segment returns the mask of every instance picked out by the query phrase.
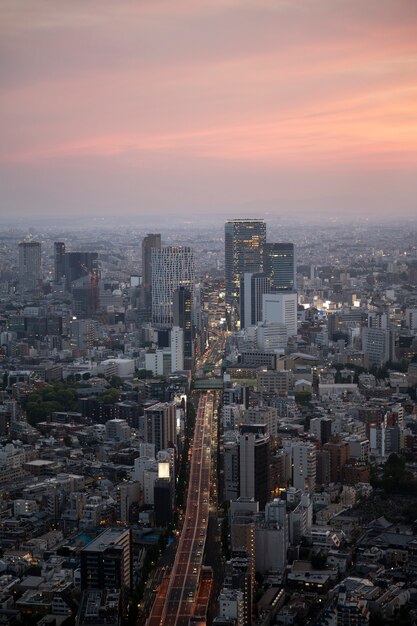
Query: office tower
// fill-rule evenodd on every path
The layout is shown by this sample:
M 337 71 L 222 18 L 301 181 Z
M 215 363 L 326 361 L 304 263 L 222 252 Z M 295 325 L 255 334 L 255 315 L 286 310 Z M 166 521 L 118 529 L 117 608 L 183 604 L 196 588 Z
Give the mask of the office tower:
M 265 515 L 257 517 L 255 528 L 255 568 L 257 572 L 264 574 L 269 571 L 284 573 L 287 563 L 288 535 L 288 518 L 285 501 L 276 499 L 267 504 L 265 510 Z
M 180 285 L 174 292 L 173 307 L 173 324 L 183 330 L 184 356 L 184 368 L 191 371 L 193 367 L 194 349 L 193 326 L 192 316 L 193 318 L 193 307 L 192 294 L 190 290 Z
M 154 324 L 163 327 L 171 327 L 173 324 L 173 304 L 175 291 L 181 286 L 190 291 L 193 300 L 195 276 L 194 258 L 192 248 L 185 246 L 176 246 L 178 247 L 165 246 L 160 249 L 152 248 L 152 320 Z
M 62 254 L 63 268 L 63 276 L 65 276 L 65 285 L 67 291 L 71 291 L 72 283 L 85 276 L 96 274 L 98 275 L 98 254 L 95 252 L 66 252 Z
M 270 447 L 270 439 L 265 424 L 246 424 L 241 426 L 240 431 L 239 451 L 240 485 L 240 496 L 244 498 L 253 498 L 259 502 L 260 509 L 263 510 L 269 499 L 269 469 Z
M 59 282 L 64 275 L 64 266 L 65 246 L 65 242 L 54 242 L 54 278 L 55 282 Z
M 293 487 L 302 491 L 314 491 L 316 480 L 316 447 L 311 443 L 303 441 L 291 440 L 283 442 L 284 450 L 291 460 L 291 481 Z
M 266 242 L 266 225 L 264 220 L 256 219 L 238 219 L 226 222 L 225 227 L 225 280 L 226 302 L 230 304 L 237 302 L 239 295 L 240 279 L 245 272 L 263 272 L 264 247 Z
M 292 291 L 296 290 L 296 272 L 295 249 L 293 243 L 267 243 L 265 246 L 264 271 L 270 276 L 271 282 L 271 292 L 288 291 Z
M 169 448 L 175 447 L 176 441 L 176 402 L 166 403 L 159 402 L 149 407 L 144 409 L 144 442 L 154 444 L 156 452 Z
M 239 444 L 235 441 L 225 441 L 223 445 L 223 481 L 222 490 L 223 488 L 222 500 L 234 500 L 238 498 L 239 494 Z
M 173 326 L 171 330 L 170 336 L 171 350 L 171 372 L 175 372 L 184 370 L 184 333 L 183 329 L 177 326 Z
M 262 306 L 263 302 L 262 297 L 264 294 L 271 293 L 270 280 L 266 273 L 262 272 L 253 273 L 245 272 L 242 277 L 240 283 L 240 325 L 242 329 L 256 325 L 263 320 L 263 311 Z
M 82 591 L 89 589 L 119 589 L 122 593 L 122 601 L 125 609 L 129 599 L 132 583 L 131 533 L 129 529 L 116 529 L 112 528 L 104 531 L 95 539 L 82 549 L 80 554 L 81 560 L 81 587 Z
M 144 296 L 144 303 L 146 308 L 151 309 L 152 305 L 152 249 L 161 250 L 161 234 L 154 234 L 150 233 L 142 240 L 142 284 Z
M 263 321 L 268 323 L 277 324 L 282 324 L 286 325 L 288 337 L 297 335 L 297 293 L 271 293 L 262 295 L 263 303 Z
M 364 327 L 362 330 L 362 349 L 364 353 L 366 362 L 369 366 L 373 365 L 382 366 L 388 361 L 390 360 L 391 352 L 391 331 L 385 329 Z
M 22 287 L 28 289 L 33 289 L 36 285 L 37 281 L 41 278 L 41 243 L 32 241 L 28 242 L 24 241 L 24 242 L 19 243 L 19 281 Z

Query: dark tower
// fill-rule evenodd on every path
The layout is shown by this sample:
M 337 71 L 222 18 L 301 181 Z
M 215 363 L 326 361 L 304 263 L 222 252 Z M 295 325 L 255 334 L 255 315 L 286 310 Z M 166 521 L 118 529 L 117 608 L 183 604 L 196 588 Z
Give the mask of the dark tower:
M 65 246 L 65 242 L 54 242 L 54 278 L 55 282 L 59 282 L 63 278 L 64 274 L 64 268 Z
M 267 243 L 265 247 L 264 268 L 265 272 L 270 276 L 272 293 L 283 291 L 296 291 L 296 273 L 295 250 L 293 243 Z
M 152 249 L 161 249 L 161 235 L 150 233 L 142 240 L 142 282 L 145 308 L 151 309 L 152 305 Z
M 263 272 L 264 247 L 266 242 L 266 225 L 264 220 L 237 219 L 226 222 L 225 227 L 225 279 L 226 301 L 228 304 L 237 303 L 239 292 L 240 280 L 244 272 Z
M 184 337 L 184 368 L 191 371 L 193 367 L 194 349 L 194 344 L 192 318 L 192 296 L 191 291 L 185 287 L 179 286 L 174 293 L 173 308 L 173 325 L 183 329 Z

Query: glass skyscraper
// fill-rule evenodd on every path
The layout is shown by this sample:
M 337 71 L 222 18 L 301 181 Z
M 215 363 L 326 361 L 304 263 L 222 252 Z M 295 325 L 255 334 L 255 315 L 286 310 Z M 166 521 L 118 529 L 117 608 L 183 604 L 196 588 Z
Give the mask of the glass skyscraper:
M 296 274 L 295 249 L 293 243 L 267 243 L 265 247 L 264 264 L 264 271 L 270 276 L 272 292 L 289 291 L 296 291 Z
M 240 280 L 243 274 L 247 272 L 262 272 L 264 265 L 264 251 L 266 240 L 266 225 L 263 219 L 237 219 L 226 222 L 225 227 L 225 280 L 226 302 L 230 304 L 237 301 L 239 297 Z

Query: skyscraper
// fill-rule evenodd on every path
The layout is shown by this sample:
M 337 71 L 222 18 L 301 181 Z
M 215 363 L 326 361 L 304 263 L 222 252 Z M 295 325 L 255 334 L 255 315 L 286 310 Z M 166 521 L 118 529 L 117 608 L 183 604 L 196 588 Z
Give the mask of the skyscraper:
M 142 240 L 142 283 L 144 298 L 144 303 L 146 308 L 151 309 L 152 305 L 152 249 L 161 250 L 161 234 L 150 233 Z
M 239 457 L 240 477 L 240 497 L 247 498 L 253 498 L 259 503 L 259 507 L 262 511 L 269 499 L 269 470 L 270 448 L 270 439 L 265 424 L 246 424 L 241 426 L 240 431 Z
M 152 248 L 152 322 L 161 327 L 171 327 L 173 324 L 173 304 L 175 291 L 181 286 L 190 291 L 192 299 L 194 294 L 195 272 L 193 252 L 191 248 L 186 246 L 181 246 L 175 247 L 167 246 L 160 249 Z
M 263 219 L 237 219 L 226 222 L 225 227 L 225 279 L 226 301 L 230 304 L 237 300 L 239 296 L 240 279 L 245 272 L 262 272 L 264 260 L 264 248 L 266 241 L 266 225 Z
M 179 286 L 174 292 L 173 309 L 173 324 L 183 330 L 184 356 L 184 365 L 185 369 L 192 370 L 194 353 L 193 322 L 192 324 L 193 310 L 193 304 L 191 291 L 183 286 Z
M 19 281 L 24 288 L 35 288 L 37 280 L 41 279 L 41 242 L 25 241 L 20 243 L 19 244 Z
M 64 275 L 64 258 L 66 250 L 64 242 L 54 242 L 54 278 L 55 282 L 59 282 Z
M 66 281 L 66 287 L 67 291 L 71 291 L 72 283 L 84 276 L 87 276 L 98 271 L 98 256 L 97 252 L 65 252 L 63 259 L 64 273 Z
M 262 306 L 263 300 L 262 296 L 270 292 L 270 280 L 266 273 L 262 272 L 252 273 L 245 272 L 242 277 L 240 283 L 240 322 L 241 328 L 246 328 L 250 326 L 256 325 L 263 320 L 263 311 Z
M 271 292 L 284 291 L 294 291 L 296 288 L 296 273 L 295 250 L 293 243 L 268 243 L 265 245 L 264 264 L 264 271 L 270 276 L 271 282 Z

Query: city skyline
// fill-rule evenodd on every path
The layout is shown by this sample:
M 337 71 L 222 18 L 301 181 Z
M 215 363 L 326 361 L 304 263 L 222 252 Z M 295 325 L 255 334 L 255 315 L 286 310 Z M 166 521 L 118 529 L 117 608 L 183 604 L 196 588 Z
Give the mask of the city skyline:
M 1 116 L 3 146 L 0 150 L 0 212 L 5 221 L 10 217 L 113 215 L 189 215 L 190 219 L 209 212 L 215 215 L 281 216 L 289 212 L 310 217 L 325 215 L 414 215 L 417 141 L 416 120 L 417 7 L 413 0 L 341 1 L 264 2 L 219 0 L 194 4 L 187 1 L 142 3 L 105 1 L 70 4 L 2 1 L 1 42 Z

